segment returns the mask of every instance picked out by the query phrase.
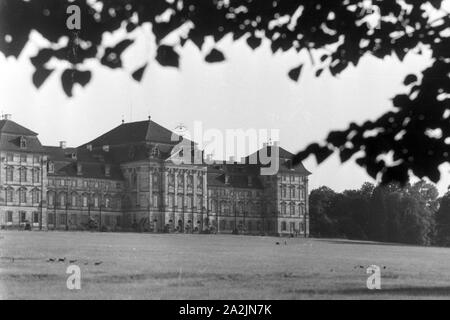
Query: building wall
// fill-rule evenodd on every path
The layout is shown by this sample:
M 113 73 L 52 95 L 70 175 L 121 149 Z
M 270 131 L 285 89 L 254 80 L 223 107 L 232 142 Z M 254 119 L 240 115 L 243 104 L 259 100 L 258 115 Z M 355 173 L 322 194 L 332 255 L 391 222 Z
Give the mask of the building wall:
M 206 199 L 207 183 L 205 166 L 195 166 L 175 165 L 169 162 L 152 160 L 123 164 L 122 169 L 125 182 L 125 195 L 124 210 L 128 226 L 133 224 L 156 231 L 176 231 L 183 232 L 203 229 L 206 210 Z
M 46 224 L 46 210 L 45 206 L 47 179 L 47 173 L 45 164 L 46 160 L 45 156 L 35 153 L 0 151 L 0 158 L 0 226 L 14 228 L 22 226 L 29 222 L 33 228 L 45 228 Z
M 122 204 L 123 182 L 116 180 L 78 177 L 58 176 L 52 175 L 48 177 L 47 198 L 47 212 L 48 216 L 47 229 L 85 229 L 90 219 L 94 219 L 101 230 L 103 226 L 107 230 L 120 230 L 122 223 Z
M 59 176 L 47 173 L 46 159 L 44 155 L 1 151 L 0 155 L 2 162 L 0 169 L 0 226 L 10 228 L 23 227 L 28 220 L 34 229 L 55 229 L 68 230 L 85 229 L 89 220 L 94 219 L 99 225 L 107 230 L 135 230 L 161 232 L 186 232 L 201 231 L 210 228 L 220 233 L 230 233 L 237 229 L 240 233 L 309 236 L 308 178 L 292 172 L 281 172 L 276 176 L 262 176 L 263 189 L 253 188 L 234 188 L 228 185 L 220 186 L 207 186 L 207 170 L 206 166 L 180 165 L 154 159 L 125 163 L 121 167 L 124 180 L 100 179 L 79 177 Z M 12 170 L 13 180 L 6 179 L 7 170 Z M 20 173 L 22 169 L 26 171 L 26 179 Z
M 208 219 L 214 230 L 220 233 L 232 233 L 235 229 L 241 233 L 256 234 L 260 234 L 268 232 L 267 227 L 263 220 L 264 204 L 262 198 L 263 190 L 255 188 L 235 188 L 226 186 L 208 186 Z

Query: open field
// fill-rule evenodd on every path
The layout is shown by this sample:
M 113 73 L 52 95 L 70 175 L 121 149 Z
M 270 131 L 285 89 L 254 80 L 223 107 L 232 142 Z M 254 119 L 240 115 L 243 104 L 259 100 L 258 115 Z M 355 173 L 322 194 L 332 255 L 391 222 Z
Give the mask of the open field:
M 417 298 L 450 298 L 450 249 L 440 248 L 429 248 L 336 240 L 300 239 L 286 239 L 262 237 L 219 235 L 150 234 L 65 232 L 37 232 L 1 231 L 0 236 L 0 297 L 4 299 L 223 299 L 346 299 L 359 298 L 366 299 Z M 68 290 L 66 286 L 68 260 L 76 260 L 81 269 L 82 290 Z M 382 267 L 382 290 L 372 291 L 366 288 L 367 275 L 365 268 L 372 264 Z M 60 258 L 66 257 L 66 262 L 46 262 L 50 258 Z M 94 262 L 103 262 L 97 266 Z

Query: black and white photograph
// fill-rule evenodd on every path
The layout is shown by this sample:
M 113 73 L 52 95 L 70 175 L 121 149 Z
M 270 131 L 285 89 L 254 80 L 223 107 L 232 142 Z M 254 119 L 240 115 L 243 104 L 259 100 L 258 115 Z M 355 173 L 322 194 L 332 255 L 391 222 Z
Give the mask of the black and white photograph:
M 168 311 L 177 318 L 268 318 L 278 314 L 276 301 L 289 300 L 293 309 L 300 300 L 450 300 L 450 0 L 0 0 L 0 300 L 152 300 L 176 300 Z

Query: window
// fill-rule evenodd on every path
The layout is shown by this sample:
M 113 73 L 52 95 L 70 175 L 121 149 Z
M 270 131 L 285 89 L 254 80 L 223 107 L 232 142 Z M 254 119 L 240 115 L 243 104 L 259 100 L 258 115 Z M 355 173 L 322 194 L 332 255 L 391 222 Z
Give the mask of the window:
M 48 216 L 48 224 L 52 224 L 56 223 L 54 221 L 55 218 L 53 217 L 55 217 L 53 213 L 49 213 Z
M 293 233 L 295 232 L 295 222 L 290 222 L 290 232 Z
M 193 206 L 193 196 L 191 195 L 190 194 L 187 198 L 187 208 L 191 209 Z
M 26 212 L 24 211 L 20 211 L 19 214 L 20 223 L 25 223 L 26 221 Z
M 13 220 L 13 213 L 12 211 L 8 211 L 6 212 L 7 220 L 6 222 L 10 224 L 12 224 Z
M 64 193 L 60 194 L 60 205 L 61 207 L 65 207 L 66 205 L 66 194 L 62 194 Z
M 38 168 L 34 168 L 33 171 L 33 183 L 40 183 L 40 169 Z
M 59 214 L 59 224 L 62 225 L 66 225 L 66 218 L 67 218 L 66 214 Z
M 83 207 L 87 207 L 88 205 L 88 199 L 86 195 L 83 195 L 82 199 L 82 203 Z
M 286 205 L 287 204 L 283 203 L 281 205 L 281 212 L 282 214 L 286 214 Z
M 12 153 L 8 153 L 7 156 L 7 161 L 12 162 L 14 161 L 14 155 Z
M 35 155 L 34 157 L 33 155 L 33 162 L 35 163 L 39 163 L 40 161 L 40 157 Z
M 14 168 L 10 166 L 6 168 L 6 181 L 8 182 L 12 182 L 14 177 Z
M 13 203 L 13 190 L 14 189 L 10 188 L 6 190 L 6 201 L 11 203 L 12 201 Z
M 76 205 L 77 207 L 77 198 L 76 194 L 72 194 L 71 199 L 71 206 L 75 207 Z
M 27 180 L 27 168 L 23 167 L 19 169 L 20 181 L 22 182 L 26 182 Z
M 54 173 L 54 166 L 53 162 L 49 161 L 47 165 L 48 174 L 49 173 Z
M 39 222 L 39 212 L 35 212 L 37 211 L 33 212 L 33 222 L 34 224 L 38 224 Z
M 26 189 L 22 188 L 20 189 L 19 190 L 19 203 L 26 203 L 27 201 Z
M 32 192 L 32 203 L 35 204 L 39 203 L 40 201 L 40 191 L 38 189 L 34 189 Z
M 52 192 L 51 192 L 49 193 L 48 194 L 48 204 L 50 205 L 54 205 L 54 196 Z
M 94 207 L 98 207 L 99 205 L 99 200 L 97 196 L 95 196 L 94 199 Z
M 26 164 L 27 160 L 27 155 L 25 154 L 21 154 L 20 156 L 20 160 L 21 162 L 25 162 Z
M 20 147 L 21 149 L 25 149 L 27 147 L 27 143 L 26 138 L 22 136 L 21 138 L 20 136 Z
M 75 225 L 77 225 L 77 215 L 75 214 L 71 214 L 70 219 L 70 224 Z
M 282 221 L 281 224 L 281 231 L 283 231 L 281 232 L 286 231 L 287 226 L 285 221 Z

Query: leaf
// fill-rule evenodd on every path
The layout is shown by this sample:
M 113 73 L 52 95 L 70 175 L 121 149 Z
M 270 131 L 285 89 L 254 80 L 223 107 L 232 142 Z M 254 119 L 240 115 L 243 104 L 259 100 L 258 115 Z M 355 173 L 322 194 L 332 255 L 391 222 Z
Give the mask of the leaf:
M 39 52 L 34 56 L 30 58 L 31 63 L 36 67 L 42 66 L 50 60 L 53 55 L 54 51 L 53 50 L 48 48 L 44 48 L 44 49 L 39 50 Z
M 166 45 L 160 45 L 157 50 L 156 60 L 163 66 L 167 66 L 179 68 L 179 56 L 177 52 L 175 51 L 173 47 Z
M 321 69 L 317 70 L 315 76 L 317 77 L 321 77 L 319 76 L 323 73 L 324 69 Z
M 64 91 L 68 97 L 72 97 L 72 90 L 75 83 L 77 83 L 84 87 L 90 80 L 91 78 L 91 72 L 89 71 L 81 71 L 77 69 L 66 69 L 62 74 L 61 78 L 62 84 Z
M 129 39 L 125 39 L 116 44 L 114 47 L 110 47 L 106 48 L 103 56 L 101 59 L 101 63 L 104 65 L 109 67 L 113 69 L 122 67 L 121 55 L 125 49 L 129 47 L 133 42 L 134 44 L 134 40 Z
M 148 64 L 147 63 L 132 73 L 132 75 L 133 79 L 139 82 L 141 81 L 145 70 Z
M 225 57 L 222 52 L 214 48 L 210 51 L 210 53 L 205 57 L 205 61 L 209 63 L 212 63 L 221 62 L 225 60 Z
M 246 41 L 249 46 L 254 50 L 260 46 L 262 42 L 262 39 L 254 36 L 249 36 Z
M 303 64 L 302 64 L 297 67 L 289 71 L 288 75 L 292 80 L 297 82 L 301 73 L 302 67 L 303 69 Z
M 52 69 L 48 69 L 44 67 L 42 67 L 36 69 L 32 77 L 32 80 L 34 85 L 38 90 L 41 86 L 49 76 L 54 70 Z
M 413 74 L 409 74 L 405 79 L 404 81 L 404 85 L 407 86 L 418 81 L 418 80 L 417 76 Z

